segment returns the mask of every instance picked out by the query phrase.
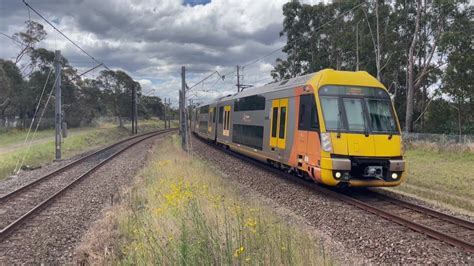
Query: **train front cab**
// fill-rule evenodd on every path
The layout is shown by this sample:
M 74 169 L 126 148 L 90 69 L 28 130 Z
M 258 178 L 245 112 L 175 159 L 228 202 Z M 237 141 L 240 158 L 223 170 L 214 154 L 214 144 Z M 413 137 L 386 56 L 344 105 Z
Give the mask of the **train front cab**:
M 317 107 L 320 126 L 320 161 L 318 161 L 319 169 L 312 176 L 318 181 L 331 186 L 397 186 L 403 181 L 405 170 L 405 162 L 402 155 L 400 126 L 393 106 L 387 91 L 381 83 L 365 71 L 351 72 L 328 70 L 322 70 L 307 84 L 313 88 Z

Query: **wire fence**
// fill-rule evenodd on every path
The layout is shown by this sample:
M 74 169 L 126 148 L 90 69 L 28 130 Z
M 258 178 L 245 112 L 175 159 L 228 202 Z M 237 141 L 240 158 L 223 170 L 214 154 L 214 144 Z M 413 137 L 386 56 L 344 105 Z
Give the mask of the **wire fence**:
M 119 125 L 121 119 L 124 126 L 131 123 L 130 117 L 122 117 L 120 118 L 116 116 L 106 116 L 104 117 L 97 117 L 89 121 L 85 121 L 75 125 L 76 126 L 66 125 L 69 127 L 93 127 L 107 125 Z M 0 131 L 6 131 L 10 129 L 26 129 L 31 121 L 31 118 L 27 118 L 23 119 L 17 118 L 13 119 L 0 119 Z M 55 121 L 54 117 L 43 117 L 38 128 L 39 130 L 50 129 L 54 128 L 55 124 Z M 143 117 L 139 117 L 139 121 L 142 120 L 146 120 L 147 118 Z M 149 119 L 159 119 L 156 117 L 151 117 Z M 37 122 L 35 120 L 35 125 Z
M 403 139 L 405 143 L 420 142 L 425 142 L 436 143 L 441 145 L 454 144 L 465 144 L 469 145 L 474 144 L 474 135 L 466 135 L 444 134 L 439 134 L 417 133 L 403 133 Z

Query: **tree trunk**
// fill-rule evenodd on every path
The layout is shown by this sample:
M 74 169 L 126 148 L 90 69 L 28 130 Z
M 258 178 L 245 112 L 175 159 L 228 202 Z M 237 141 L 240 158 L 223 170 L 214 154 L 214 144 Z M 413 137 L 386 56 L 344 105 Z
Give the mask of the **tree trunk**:
M 117 115 L 119 122 L 119 126 L 120 128 L 123 127 L 123 122 L 122 118 L 118 104 L 118 102 L 115 98 L 114 100 L 114 104 L 115 114 Z
M 377 43 L 376 50 L 376 58 L 377 76 L 377 80 L 381 81 L 381 68 L 380 47 L 380 43 L 379 24 L 379 6 L 378 1 L 380 0 L 376 0 L 375 3 L 376 24 L 376 39 Z
M 458 109 L 457 107 L 458 113 L 458 126 L 459 138 L 459 142 L 461 142 L 462 131 L 461 120 L 462 120 L 461 118 L 461 114 L 462 102 L 461 98 L 459 99 L 458 100 Z
M 421 14 L 421 0 L 417 0 L 417 11 L 415 23 L 415 29 L 412 42 L 409 50 L 408 63 L 408 85 L 407 98 L 406 111 L 405 128 L 406 132 L 413 132 L 413 126 L 412 124 L 413 120 L 414 98 L 414 51 L 416 46 L 420 24 Z
M 6 127 L 6 122 L 7 118 L 6 117 L 5 112 L 8 106 L 9 106 L 10 100 L 8 97 L 4 102 L 0 104 L 1 112 L 0 123 L 0 127 Z
M 2 109 L 1 113 L 0 124 L 0 128 L 4 128 L 8 127 L 5 125 L 7 124 L 6 122 L 5 109 Z
M 421 129 L 422 133 L 424 131 L 425 121 L 425 111 L 427 104 L 427 100 L 428 98 L 426 85 L 424 85 L 422 91 L 422 102 L 420 111 L 421 111 L 421 119 L 420 123 L 421 125 Z
M 118 117 L 119 123 L 119 127 L 122 127 L 120 128 L 124 127 L 123 122 L 123 120 L 118 106 L 116 104 L 116 113 Z

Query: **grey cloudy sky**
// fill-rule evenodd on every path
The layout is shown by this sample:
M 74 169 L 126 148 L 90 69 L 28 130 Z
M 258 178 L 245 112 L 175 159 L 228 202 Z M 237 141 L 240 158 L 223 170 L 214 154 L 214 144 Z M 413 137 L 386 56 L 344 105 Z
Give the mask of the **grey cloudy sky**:
M 208 1 L 189 1 L 193 5 L 186 4 L 181 0 L 67 0 L 60 1 L 46 0 L 26 0 L 30 4 L 87 51 L 113 69 L 121 69 L 127 71 L 133 78 L 141 83 L 145 92 L 162 97 L 170 97 L 176 102 L 180 80 L 179 73 L 181 66 L 185 65 L 188 71 L 188 84 L 191 85 L 211 71 L 217 70 L 222 74 L 231 72 L 237 64 L 244 64 L 285 44 L 285 37 L 279 37 L 283 22 L 282 7 L 286 0 L 213 0 L 206 4 L 194 4 Z M 72 65 L 81 70 L 94 66 L 91 60 L 46 24 L 34 12 L 29 12 L 21 0 L 0 0 L 0 32 L 9 35 L 24 30 L 24 23 L 28 17 L 45 25 L 48 36 L 39 46 L 52 50 L 58 49 L 70 60 Z M 214 77 L 196 88 L 192 95 L 197 101 L 226 94 L 235 91 L 235 72 L 226 77 L 224 81 Z M 251 84 L 263 84 L 271 80 L 270 73 L 276 58 L 284 55 L 277 53 L 244 69 L 244 82 Z M 0 58 L 10 59 L 18 53 L 19 47 L 5 36 L 0 36 Z M 317 0 L 301 1 L 308 3 L 321 2 Z M 99 70 L 91 73 L 89 77 L 97 75 Z

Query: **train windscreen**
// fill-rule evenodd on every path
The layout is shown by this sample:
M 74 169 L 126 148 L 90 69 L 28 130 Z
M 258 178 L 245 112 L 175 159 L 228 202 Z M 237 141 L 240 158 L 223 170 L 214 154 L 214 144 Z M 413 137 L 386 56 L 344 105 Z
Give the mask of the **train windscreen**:
M 378 88 L 368 88 L 345 86 L 323 86 L 319 92 L 321 106 L 327 131 L 352 132 L 369 132 L 378 133 L 397 134 L 398 130 L 389 95 L 386 91 Z

